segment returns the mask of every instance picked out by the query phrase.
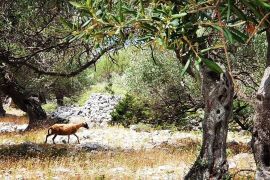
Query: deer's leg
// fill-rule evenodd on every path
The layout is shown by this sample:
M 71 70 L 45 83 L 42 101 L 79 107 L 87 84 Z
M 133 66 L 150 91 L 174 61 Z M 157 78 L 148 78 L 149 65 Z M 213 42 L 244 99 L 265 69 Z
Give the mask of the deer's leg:
M 57 135 L 55 134 L 53 138 L 52 137 L 53 140 L 54 145 L 55 143 L 55 141 L 54 141 Z
M 52 135 L 54 134 L 48 134 L 46 137 L 45 143 L 47 143 L 47 138 Z
M 79 137 L 75 134 L 73 134 L 77 137 L 78 143 L 79 144 L 80 144 Z

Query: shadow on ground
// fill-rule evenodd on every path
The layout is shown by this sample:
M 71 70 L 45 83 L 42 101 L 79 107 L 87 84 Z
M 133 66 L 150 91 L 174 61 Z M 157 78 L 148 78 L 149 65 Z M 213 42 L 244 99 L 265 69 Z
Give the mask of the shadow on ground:
M 20 158 L 41 157 L 53 157 L 68 156 L 75 155 L 79 153 L 90 153 L 94 151 L 106 151 L 113 150 L 108 147 L 105 147 L 104 145 L 85 143 L 87 144 L 79 144 L 75 145 L 65 144 L 43 144 L 45 143 L 40 144 L 29 142 L 24 142 L 24 143 L 12 145 L 0 145 L 0 157 L 1 159 L 10 158 Z

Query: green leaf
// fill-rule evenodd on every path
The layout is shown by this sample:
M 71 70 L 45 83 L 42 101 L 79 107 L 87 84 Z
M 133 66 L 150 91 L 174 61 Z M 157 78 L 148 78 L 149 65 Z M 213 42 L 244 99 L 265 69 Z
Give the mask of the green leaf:
M 91 21 L 91 19 L 87 20 L 82 26 L 82 28 L 86 27 Z
M 92 0 L 87 0 L 86 3 L 86 4 L 88 7 L 88 8 L 92 9 Z
M 78 9 L 87 9 L 84 5 L 73 1 L 70 1 L 71 6 L 72 5 Z
M 219 45 L 215 45 L 217 46 L 213 46 L 202 50 L 199 52 L 202 53 L 202 54 L 211 50 L 214 49 L 222 48 L 224 46 Z
M 116 22 L 120 24 L 120 21 L 119 20 L 116 16 L 112 15 L 111 16 Z
M 232 7 L 232 11 L 233 11 L 236 16 L 237 14 L 237 17 L 245 21 L 247 19 L 246 15 L 241 11 L 243 10 L 238 9 L 233 3 Z
M 147 41 L 152 38 L 150 37 L 152 36 L 147 36 L 137 39 L 137 41 Z
M 166 43 L 163 42 L 165 41 L 161 38 L 157 38 L 157 40 L 156 40 L 160 46 L 162 46 L 166 47 Z
M 213 25 L 214 28 L 221 32 L 223 32 L 224 35 L 227 40 L 231 43 L 233 43 L 233 38 L 231 33 L 228 29 L 224 28 L 224 29 L 216 25 Z
M 97 10 L 95 14 L 97 15 L 95 16 L 98 16 L 102 14 L 102 10 Z
M 64 27 L 65 27 L 69 29 L 73 29 L 73 24 L 71 23 L 65 19 L 61 17 L 60 16 L 60 20 Z
M 199 73 L 200 69 L 200 65 L 202 61 L 202 60 L 199 56 L 195 61 L 195 68 Z
M 119 18 L 120 22 L 123 22 L 124 20 L 123 12 L 122 5 L 123 7 L 122 0 L 119 0 L 119 7 L 118 12 L 119 10 L 118 15 L 119 13 Z
M 236 34 L 232 32 L 231 34 L 232 34 L 233 39 L 240 43 L 244 43 L 247 41 L 243 40 L 243 38 L 242 38 Z
M 178 19 L 174 19 L 174 20 L 170 22 L 171 25 L 175 27 L 177 27 L 179 24 L 179 20 Z
M 231 7 L 232 9 L 231 4 L 232 4 L 231 0 L 228 0 L 228 4 L 227 17 L 227 21 L 229 21 L 231 13 Z
M 172 19 L 177 19 L 183 17 L 187 15 L 187 13 L 181 13 L 179 14 L 174 14 L 170 17 L 172 17 Z
M 155 26 L 154 26 L 147 23 L 141 23 L 141 26 L 145 29 L 153 32 L 158 30 L 157 29 Z
M 77 36 L 73 36 L 73 38 L 69 39 L 69 42 L 72 42 L 78 39 L 78 37 Z
M 233 37 L 231 33 L 228 29 L 224 28 L 223 30 L 225 38 L 231 43 L 233 43 L 234 42 Z
M 141 10 L 140 10 L 142 15 L 144 16 L 145 15 L 145 11 L 143 2 L 144 1 L 140 0 L 140 4 L 141 8 L 140 6 Z
M 129 9 L 126 7 L 122 7 L 122 8 L 124 12 L 124 13 L 131 14 L 135 16 L 137 15 L 137 11 Z
M 236 36 L 233 37 L 237 36 L 242 39 L 240 40 L 237 41 L 242 41 L 242 43 L 246 43 L 245 42 L 248 38 L 248 36 L 240 31 L 234 28 L 230 28 L 231 33 Z
M 188 68 L 190 64 L 190 63 L 191 62 L 189 58 L 185 65 L 180 75 L 183 76 Z
M 208 68 L 213 71 L 219 74 L 224 72 L 223 71 L 222 69 L 218 64 L 211 60 L 207 59 L 204 58 L 203 61 Z
M 255 1 L 256 5 L 259 5 L 265 8 L 270 8 L 270 6 L 269 2 L 266 1 L 268 0 L 256 0 L 256 3 Z
M 221 32 L 224 30 L 220 27 L 216 25 L 212 25 L 212 27 Z

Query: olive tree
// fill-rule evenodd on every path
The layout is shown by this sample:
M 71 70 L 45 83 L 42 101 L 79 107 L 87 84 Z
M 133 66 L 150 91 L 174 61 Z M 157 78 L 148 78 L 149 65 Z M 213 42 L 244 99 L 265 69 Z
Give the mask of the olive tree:
M 71 30 L 75 38 L 87 38 L 92 42 L 98 43 L 106 40 L 113 41 L 116 39 L 120 39 L 122 43 L 132 43 L 136 45 L 141 45 L 150 44 L 156 48 L 166 48 L 174 51 L 179 61 L 184 65 L 183 74 L 186 72 L 195 78 L 200 77 L 202 93 L 205 106 L 205 115 L 203 123 L 203 141 L 200 153 L 196 161 L 186 177 L 186 179 L 219 179 L 227 177 L 228 165 L 226 158 L 226 142 L 228 127 L 228 122 L 231 117 L 234 88 L 231 60 L 229 56 L 231 45 L 236 45 L 240 43 L 245 43 L 249 37 L 247 33 L 251 33 L 250 39 L 254 34 L 253 25 L 264 19 L 261 13 L 261 9 L 269 9 L 268 1 L 262 0 L 250 1 L 246 0 L 210 1 L 145 1 L 123 1 L 125 0 L 111 1 L 88 0 L 84 3 L 70 2 L 81 11 L 81 28 Z M 226 69 L 221 68 L 219 64 L 225 65 Z M 248 27 L 246 32 L 245 27 Z
M 223 70 L 215 61 L 223 62 L 224 56 L 216 56 L 218 50 L 222 54 L 226 53 L 226 44 L 227 40 L 231 40 L 233 35 L 242 40 L 242 35 L 235 27 L 231 30 L 226 27 L 221 26 L 221 8 L 225 7 L 219 3 L 210 3 L 206 2 L 198 3 L 191 3 L 184 1 L 168 1 L 164 2 L 154 1 L 93 1 L 89 0 L 82 4 L 74 2 L 71 3 L 82 11 L 82 28 L 73 31 L 74 37 L 88 37 L 89 40 L 97 43 L 106 39 L 121 39 L 123 43 L 127 42 L 139 45 L 151 44 L 156 48 L 166 48 L 174 51 L 178 59 L 184 66 L 182 74 L 186 72 L 194 77 L 201 77 L 202 91 L 205 107 L 205 116 L 203 124 L 203 143 L 200 154 L 194 165 L 186 177 L 188 179 L 197 179 L 213 177 L 219 179 L 226 175 L 228 166 L 226 159 L 226 142 L 228 123 L 232 113 L 232 102 L 234 90 L 232 79 L 230 73 Z
M 116 43 L 103 43 L 99 49 L 89 42 L 83 41 L 72 41 L 72 35 L 63 29 L 63 25 L 77 27 L 76 24 L 65 23 L 66 19 L 70 20 L 77 18 L 74 9 L 67 1 L 51 0 L 47 1 L 35 0 L 9 1 L 5 0 L 0 3 L 0 91 L 12 98 L 17 106 L 28 114 L 29 118 L 29 124 L 28 129 L 36 127 L 42 124 L 46 120 L 47 116 L 41 105 L 32 95 L 38 92 L 28 92 L 31 83 L 24 83 L 20 80 L 20 76 L 17 72 L 20 70 L 27 74 L 34 72 L 33 76 L 38 77 L 45 75 L 55 76 L 67 78 L 72 77 L 79 74 L 90 66 L 94 65 L 101 56 L 111 50 L 117 48 Z

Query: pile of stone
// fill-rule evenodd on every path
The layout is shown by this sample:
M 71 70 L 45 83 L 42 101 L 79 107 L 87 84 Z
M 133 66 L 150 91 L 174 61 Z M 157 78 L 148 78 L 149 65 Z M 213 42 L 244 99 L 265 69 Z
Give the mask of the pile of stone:
M 70 120 L 70 122 L 87 121 L 90 126 L 101 127 L 106 127 L 108 126 L 108 122 L 111 121 L 111 113 L 114 109 L 115 107 L 121 99 L 121 97 L 119 96 L 102 94 L 100 93 L 95 93 L 91 95 L 89 99 L 83 107 L 73 107 L 75 106 L 67 107 L 59 107 L 56 112 L 52 114 L 53 116 Z
M 62 106 L 58 107 L 56 111 L 51 114 L 52 117 L 55 118 L 65 119 L 69 119 L 74 116 L 77 116 L 78 112 L 80 111 L 81 107 L 71 106 Z

